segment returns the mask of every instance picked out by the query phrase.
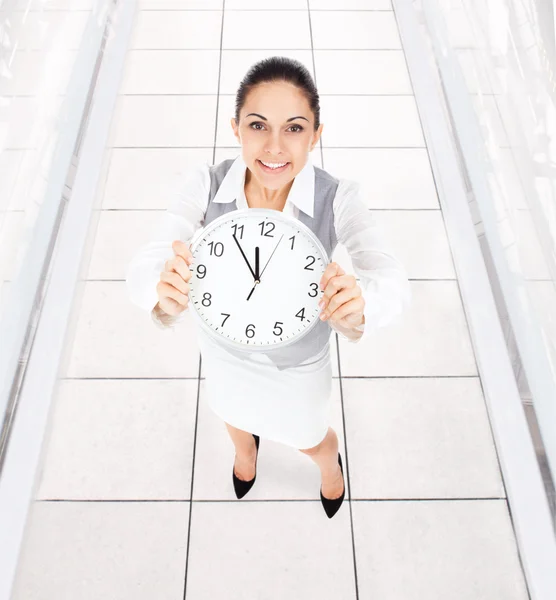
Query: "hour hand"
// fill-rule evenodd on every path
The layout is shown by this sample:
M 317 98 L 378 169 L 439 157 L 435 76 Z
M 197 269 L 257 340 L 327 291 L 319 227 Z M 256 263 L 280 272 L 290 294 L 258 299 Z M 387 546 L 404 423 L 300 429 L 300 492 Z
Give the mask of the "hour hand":
M 244 259 L 248 266 L 250 271 L 253 276 L 254 280 L 257 280 L 257 277 L 250 264 L 244 252 L 235 235 L 233 233 L 233 237 Z

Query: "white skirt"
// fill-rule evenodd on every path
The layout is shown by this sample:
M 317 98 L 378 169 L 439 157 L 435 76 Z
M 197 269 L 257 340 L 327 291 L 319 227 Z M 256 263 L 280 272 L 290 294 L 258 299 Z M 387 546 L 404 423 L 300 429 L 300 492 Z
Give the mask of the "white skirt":
M 293 368 L 279 370 L 264 354 L 250 353 L 245 361 L 229 353 L 203 331 L 198 329 L 198 339 L 202 357 L 202 364 L 207 402 L 212 411 L 229 424 L 237 428 L 298 449 L 307 449 L 318 445 L 327 434 L 330 418 L 332 382 L 332 371 L 329 345 L 318 355 Z

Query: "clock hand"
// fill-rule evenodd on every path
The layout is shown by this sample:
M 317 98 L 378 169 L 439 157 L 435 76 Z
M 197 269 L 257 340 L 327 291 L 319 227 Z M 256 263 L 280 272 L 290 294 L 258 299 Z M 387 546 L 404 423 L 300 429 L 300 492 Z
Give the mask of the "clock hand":
M 256 247 L 255 250 L 255 279 L 258 280 L 259 280 L 260 275 L 259 272 L 259 247 Z
M 250 299 L 257 285 L 260 281 L 259 280 L 259 247 L 255 247 L 255 283 L 248 297 L 247 296 L 247 301 Z
M 259 282 L 260 281 L 256 280 L 254 285 L 252 289 L 247 298 L 247 302 L 250 299 L 255 289 Z
M 233 237 L 237 244 L 243 257 L 249 268 L 249 269 L 252 274 L 254 278 L 254 280 L 257 280 L 256 274 L 253 271 L 249 262 L 246 257 L 244 252 L 239 243 L 235 235 L 233 233 Z
M 266 269 L 272 257 L 281 241 L 284 235 L 283 233 L 278 243 L 272 253 L 261 273 L 259 275 L 259 282 L 261 279 L 262 275 Z

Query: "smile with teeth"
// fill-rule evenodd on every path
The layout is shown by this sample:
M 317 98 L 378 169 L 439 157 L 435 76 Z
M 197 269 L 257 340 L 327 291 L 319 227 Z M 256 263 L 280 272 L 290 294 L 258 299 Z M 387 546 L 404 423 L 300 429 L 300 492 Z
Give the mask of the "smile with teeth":
M 274 170 L 283 168 L 284 167 L 289 164 L 288 162 L 278 163 L 269 163 L 262 161 L 258 161 L 267 168 Z

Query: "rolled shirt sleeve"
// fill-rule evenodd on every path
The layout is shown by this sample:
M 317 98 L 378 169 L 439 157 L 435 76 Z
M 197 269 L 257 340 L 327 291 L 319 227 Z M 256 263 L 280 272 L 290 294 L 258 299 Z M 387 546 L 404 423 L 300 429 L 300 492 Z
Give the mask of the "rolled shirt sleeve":
M 359 183 L 341 178 L 334 202 L 334 221 L 338 242 L 346 247 L 351 259 L 365 302 L 364 313 L 365 323 L 355 330 L 362 331 L 362 337 L 353 338 L 353 331 L 348 331 L 336 324 L 329 323 L 341 336 L 351 342 L 359 342 L 370 336 L 372 332 L 379 328 L 384 327 L 396 321 L 411 304 L 411 289 L 405 268 L 395 256 L 382 232 L 376 223 L 375 218 L 362 199 Z
M 158 302 L 157 286 L 166 261 L 174 257 L 172 243 L 177 240 L 189 243 L 197 230 L 202 227 L 207 207 L 210 187 L 210 177 L 208 164 L 204 163 L 192 167 L 180 174 L 171 193 L 167 209 L 158 219 L 152 229 L 149 242 L 138 249 L 128 266 L 126 274 L 126 284 L 128 296 L 132 303 L 150 313 L 153 321 L 160 328 L 166 329 L 182 321 L 185 316 L 185 311 L 176 317 L 164 314 L 159 316 L 154 309 Z

